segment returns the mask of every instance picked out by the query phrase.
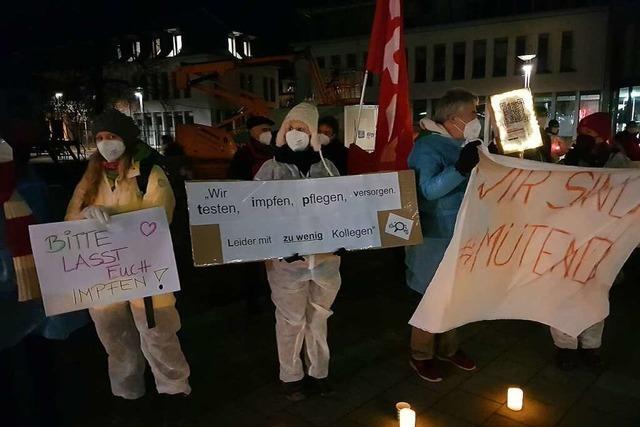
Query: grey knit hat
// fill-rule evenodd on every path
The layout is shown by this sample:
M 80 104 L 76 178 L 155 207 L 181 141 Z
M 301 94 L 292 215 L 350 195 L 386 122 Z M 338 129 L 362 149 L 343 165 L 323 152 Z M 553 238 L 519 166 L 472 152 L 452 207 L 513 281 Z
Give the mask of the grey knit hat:
M 117 135 L 121 137 L 126 145 L 134 144 L 135 143 L 140 132 L 139 128 L 137 127 L 132 118 L 114 109 L 108 109 L 93 119 L 92 129 L 94 136 L 99 132 L 106 131 Z

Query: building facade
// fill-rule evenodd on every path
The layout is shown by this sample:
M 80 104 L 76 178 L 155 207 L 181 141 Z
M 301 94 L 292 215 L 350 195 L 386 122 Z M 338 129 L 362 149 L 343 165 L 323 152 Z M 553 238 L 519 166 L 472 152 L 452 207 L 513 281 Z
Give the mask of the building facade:
M 410 88 L 414 119 L 431 115 L 437 101 L 448 88 L 463 87 L 474 92 L 483 100 L 490 95 L 523 87 L 522 63 L 518 55 L 536 54 L 531 84 L 536 104 L 547 107 L 549 117 L 559 120 L 563 137 L 573 135 L 579 119 L 595 111 L 608 110 L 610 101 L 609 72 L 607 65 L 608 21 L 609 15 L 607 7 L 590 7 L 441 25 L 406 30 L 406 42 Z M 328 39 L 296 44 L 298 48 L 309 47 L 321 68 L 338 69 L 363 69 L 370 36 L 366 35 L 342 39 Z M 374 77 L 368 86 L 365 98 L 370 104 L 377 101 L 377 82 Z
M 161 145 L 163 135 L 175 136 L 176 126 L 180 124 L 199 124 L 211 126 L 221 123 L 235 114 L 242 107 L 229 98 L 213 97 L 204 92 L 194 88 L 179 89 L 176 84 L 176 70 L 182 66 L 218 61 L 243 59 L 253 56 L 251 39 L 236 32 L 228 35 L 228 50 L 214 53 L 195 54 L 182 47 L 188 45 L 188 40 L 183 40 L 177 29 L 172 29 L 173 43 L 166 43 L 168 53 L 162 54 L 161 39 L 156 37 L 139 37 L 125 41 L 114 41 L 114 57 L 103 70 L 104 78 L 109 86 L 107 91 L 112 95 L 107 102 L 133 117 L 141 130 L 143 139 L 155 148 Z M 220 86 L 233 93 L 260 97 L 271 107 L 276 108 L 280 99 L 279 69 L 273 65 L 234 69 L 219 77 L 217 81 Z M 238 124 L 230 122 L 230 128 Z

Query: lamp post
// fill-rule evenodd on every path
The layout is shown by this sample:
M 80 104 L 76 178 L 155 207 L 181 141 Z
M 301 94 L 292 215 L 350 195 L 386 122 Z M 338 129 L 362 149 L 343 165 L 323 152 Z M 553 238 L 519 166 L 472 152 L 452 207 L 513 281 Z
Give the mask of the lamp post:
M 518 58 L 525 63 L 522 67 L 524 74 L 524 87 L 530 90 L 530 84 L 531 74 L 533 69 L 533 65 L 532 60 L 536 58 L 536 54 L 527 54 L 525 55 L 519 55 Z
M 148 143 L 147 139 L 146 130 L 146 121 L 144 112 L 144 108 L 143 95 L 142 88 L 138 87 L 134 93 L 134 95 L 137 99 L 139 101 L 140 109 L 141 116 L 142 130 L 143 137 L 146 143 Z

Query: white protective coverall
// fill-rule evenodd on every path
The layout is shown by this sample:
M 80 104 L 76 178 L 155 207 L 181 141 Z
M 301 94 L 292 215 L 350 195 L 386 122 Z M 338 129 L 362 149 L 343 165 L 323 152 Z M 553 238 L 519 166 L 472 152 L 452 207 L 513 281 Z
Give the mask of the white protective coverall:
M 191 390 L 188 380 L 190 369 L 182 350 L 176 333 L 181 327 L 179 315 L 175 307 L 175 298 L 172 293 L 152 296 L 154 308 L 156 325 L 153 329 L 148 329 L 143 299 L 139 299 L 91 308 L 89 311 L 95 325 L 97 333 L 108 355 L 108 365 L 112 394 L 127 399 L 137 399 L 145 394 L 144 377 L 145 357 L 154 376 L 158 393 L 168 394 L 190 394 Z M 111 215 L 154 207 L 164 207 L 169 221 L 171 221 L 175 204 L 174 195 L 166 175 L 159 166 L 154 166 L 150 172 L 146 193 L 140 191 L 136 178 L 140 174 L 138 162 L 134 162 L 126 174 L 126 179 L 116 178 L 114 190 L 104 172 L 93 204 L 105 207 Z M 83 179 L 76 188 L 67 210 L 66 220 L 84 219 L 82 212 L 82 199 L 89 183 Z
M 309 376 L 319 379 L 328 377 L 330 353 L 327 342 L 327 319 L 333 314 L 331 308 L 341 284 L 340 268 L 340 257 L 332 254 L 317 254 L 304 257 L 304 261 L 297 261 L 289 263 L 284 260 L 271 260 L 266 262 L 268 279 L 272 293 L 272 300 L 276 307 L 276 333 L 280 370 L 280 380 L 284 382 L 294 382 L 303 379 L 305 374 L 301 358 L 301 352 L 304 347 L 306 365 Z M 333 163 L 328 160 L 311 165 L 309 172 L 305 177 L 296 166 L 271 159 L 264 164 L 255 176 L 254 180 L 286 180 L 338 176 L 339 172 Z M 276 145 L 281 146 L 285 145 L 284 138 L 289 121 L 300 120 L 307 124 L 311 132 L 311 144 L 317 152 L 320 146 L 317 140 L 318 113 L 316 108 L 310 104 L 302 103 L 293 108 L 286 117 L 276 138 Z

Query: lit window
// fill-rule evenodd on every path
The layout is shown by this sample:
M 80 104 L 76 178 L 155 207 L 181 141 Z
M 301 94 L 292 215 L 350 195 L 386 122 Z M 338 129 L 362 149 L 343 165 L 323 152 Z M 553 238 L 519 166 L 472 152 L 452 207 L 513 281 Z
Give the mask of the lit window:
M 228 37 L 228 50 L 235 58 L 240 59 L 243 57 L 237 52 L 236 41 L 236 36 L 240 34 L 237 33 L 231 33 Z
M 133 54 L 134 58 L 138 58 L 140 56 L 141 52 L 141 45 L 140 41 L 135 41 L 133 44 Z
M 161 49 L 161 42 L 160 38 L 155 38 L 152 42 L 152 56 L 155 57 L 159 56 Z
M 252 55 L 251 49 L 251 45 L 250 41 L 244 41 L 243 44 L 244 56 L 247 57 L 251 57 Z
M 173 48 L 171 52 L 166 56 L 170 57 L 173 57 L 181 53 L 182 47 L 182 36 L 179 34 L 173 34 L 173 38 L 172 43 Z
M 116 55 L 118 60 L 122 59 L 122 50 L 120 45 L 116 45 Z

